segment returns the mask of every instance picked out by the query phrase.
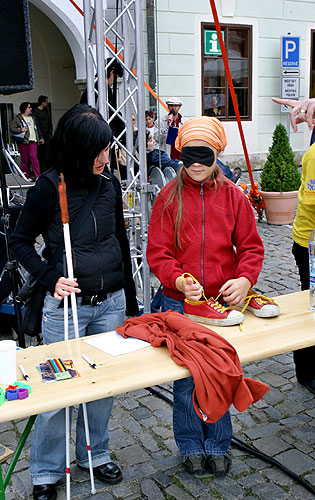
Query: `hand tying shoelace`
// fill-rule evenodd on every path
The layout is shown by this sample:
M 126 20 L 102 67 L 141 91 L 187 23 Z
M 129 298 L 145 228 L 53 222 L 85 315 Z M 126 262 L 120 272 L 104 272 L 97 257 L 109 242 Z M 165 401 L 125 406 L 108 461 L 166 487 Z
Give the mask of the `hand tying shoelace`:
M 203 288 L 202 292 L 202 296 L 204 300 L 194 301 L 185 298 L 184 305 L 184 315 L 199 322 L 219 326 L 228 326 L 241 324 L 245 316 L 240 312 L 231 308 L 232 307 L 222 305 L 218 300 L 221 294 L 221 292 L 216 298 L 210 297 L 209 299 L 206 297 Z M 189 273 L 183 273 L 182 278 L 186 284 L 186 277 L 190 277 L 195 283 L 199 283 L 194 276 Z

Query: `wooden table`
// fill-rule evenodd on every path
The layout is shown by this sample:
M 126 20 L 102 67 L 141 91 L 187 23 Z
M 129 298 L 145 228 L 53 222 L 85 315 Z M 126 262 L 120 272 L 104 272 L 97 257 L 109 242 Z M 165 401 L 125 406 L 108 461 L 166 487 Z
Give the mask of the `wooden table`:
M 82 338 L 17 351 L 17 366 L 22 363 L 30 377 L 30 383 L 33 391 L 29 398 L 19 401 L 5 402 L 0 408 L 0 422 L 26 417 L 48 411 L 98 399 L 187 377 L 191 374 L 187 369 L 180 367 L 172 360 L 166 347 L 154 348 L 150 347 L 124 355 L 113 357 L 84 343 Z M 264 358 L 309 346 L 315 345 L 315 314 L 309 310 L 309 292 L 305 291 L 280 296 L 275 299 L 281 309 L 281 315 L 276 318 L 264 319 L 255 317 L 252 313 L 246 312 L 241 332 L 238 326 L 230 327 L 210 327 L 229 341 L 236 349 L 242 363 Z M 44 361 L 48 357 L 59 357 L 65 359 L 72 359 L 81 376 L 79 378 L 44 385 L 36 368 L 37 363 Z M 99 365 L 95 371 L 80 356 L 83 352 Z M 19 379 L 23 380 L 18 369 Z

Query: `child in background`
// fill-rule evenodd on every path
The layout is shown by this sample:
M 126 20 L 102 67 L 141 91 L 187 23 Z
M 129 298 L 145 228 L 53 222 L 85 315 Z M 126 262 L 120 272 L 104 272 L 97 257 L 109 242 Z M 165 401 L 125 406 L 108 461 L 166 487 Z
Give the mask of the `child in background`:
M 255 284 L 262 267 L 264 251 L 262 242 L 258 234 L 253 210 L 242 191 L 223 176 L 216 163 L 217 156 L 227 144 L 224 128 L 218 119 L 204 116 L 190 119 L 180 127 L 175 146 L 179 151 L 184 165 L 175 179 L 161 190 L 153 207 L 148 236 L 147 259 L 152 270 L 164 286 L 163 297 L 163 309 L 184 312 L 184 300 L 188 298 L 190 308 L 195 308 L 196 316 L 208 315 L 223 325 L 241 313 L 223 306 L 215 301 L 199 301 L 203 293 L 208 297 L 215 297 L 220 293 L 223 301 L 235 306 L 243 304 L 251 287 Z M 191 377 L 174 382 L 174 410 L 173 419 L 175 439 L 183 460 L 184 469 L 193 474 L 208 473 L 219 475 L 226 474 L 230 465 L 230 459 L 227 454 L 232 436 L 231 418 L 228 411 L 217 423 L 204 423 L 196 413 L 193 406 L 194 383 Z M 190 273 L 195 279 L 185 275 L 183 280 L 183 273 Z
M 158 130 L 156 126 L 155 125 L 155 114 L 154 112 L 150 110 L 146 110 L 145 112 L 146 130 L 150 132 L 152 136 L 153 137 L 154 137 Z

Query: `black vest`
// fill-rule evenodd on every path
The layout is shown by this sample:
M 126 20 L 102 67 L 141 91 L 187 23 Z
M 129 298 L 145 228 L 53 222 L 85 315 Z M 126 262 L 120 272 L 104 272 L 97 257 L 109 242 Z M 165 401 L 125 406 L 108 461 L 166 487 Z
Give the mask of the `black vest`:
M 115 233 L 116 229 L 115 210 L 117 203 L 121 202 L 109 174 L 100 176 L 101 184 L 98 196 L 93 207 L 81 228 L 75 236 L 74 241 L 71 241 L 74 272 L 83 295 L 96 294 L 102 292 L 114 292 L 124 287 L 124 275 L 121 249 Z M 45 257 L 50 261 L 63 238 L 63 229 L 58 194 L 54 215 L 43 235 L 47 250 Z M 67 195 L 70 226 L 70 237 L 71 235 L 71 222 L 76 219 L 88 195 L 88 187 L 67 186 Z M 50 170 L 43 174 L 53 182 L 58 193 L 58 173 L 54 170 Z M 62 255 L 54 267 L 64 274 Z

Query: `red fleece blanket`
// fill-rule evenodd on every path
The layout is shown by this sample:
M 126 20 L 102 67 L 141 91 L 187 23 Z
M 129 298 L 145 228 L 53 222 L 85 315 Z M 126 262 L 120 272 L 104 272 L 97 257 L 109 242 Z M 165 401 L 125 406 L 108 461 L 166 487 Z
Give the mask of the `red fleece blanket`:
M 237 410 L 244 411 L 251 403 L 258 401 L 270 388 L 262 383 L 249 378 L 244 378 L 239 358 L 235 349 L 229 342 L 211 330 L 199 324 L 179 313 L 171 311 L 161 313 L 149 313 L 138 317 L 127 319 L 122 326 L 117 327 L 117 332 L 124 337 L 135 337 L 149 342 L 154 348 L 166 343 L 172 358 L 178 365 L 188 368 L 193 376 L 195 387 L 193 398 L 194 407 L 198 415 L 202 420 L 212 423 L 220 419 L 233 403 Z

